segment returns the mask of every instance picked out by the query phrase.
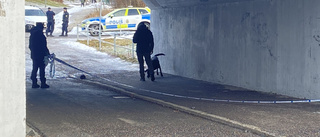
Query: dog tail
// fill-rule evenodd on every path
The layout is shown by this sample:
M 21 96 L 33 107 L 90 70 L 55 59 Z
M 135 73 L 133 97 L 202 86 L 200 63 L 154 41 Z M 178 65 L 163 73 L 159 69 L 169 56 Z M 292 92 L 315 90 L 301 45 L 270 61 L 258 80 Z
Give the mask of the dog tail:
M 160 53 L 153 56 L 161 56 L 161 55 L 165 56 L 165 54 L 164 53 Z

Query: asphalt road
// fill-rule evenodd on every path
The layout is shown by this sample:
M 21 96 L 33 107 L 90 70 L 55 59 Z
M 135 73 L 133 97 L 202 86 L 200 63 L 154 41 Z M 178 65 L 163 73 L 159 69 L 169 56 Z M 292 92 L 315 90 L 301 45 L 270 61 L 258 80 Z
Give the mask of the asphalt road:
M 75 136 L 135 136 L 133 137 L 142 136 L 256 136 L 245 131 L 203 119 L 151 103 L 112 92 L 106 90 L 101 87 L 93 85 L 88 85 L 83 83 L 79 80 L 64 78 L 49 81 L 49 85 L 56 85 L 47 90 L 37 89 L 31 89 L 31 83 L 27 83 L 27 121 L 32 125 L 37 128 L 46 136 L 66 136 L 70 137 Z
M 246 136 L 257 136 L 249 132 L 239 129 L 184 113 L 162 106 L 109 91 L 104 88 L 97 85 L 89 85 L 78 79 L 69 78 L 69 76 L 78 76 L 78 72 L 60 64 L 56 66 L 57 73 L 55 78 L 47 78 L 47 82 L 51 87 L 48 89 L 32 89 L 30 79 L 29 81 L 31 64 L 30 53 L 28 46 L 29 34 L 26 33 L 25 41 L 26 57 L 26 76 L 27 116 L 27 123 L 44 136 L 78 137 L 99 136 L 130 136 L 134 137 L 141 136 L 193 136 Z M 94 52 L 89 52 L 85 50 L 80 50 L 69 44 L 75 41 L 75 35 L 69 35 L 69 37 L 60 37 L 56 36 L 47 39 L 49 49 L 61 58 L 70 63 L 76 66 L 81 66 L 86 62 L 91 61 L 91 65 L 84 65 L 83 69 L 93 71 L 98 74 L 113 73 L 119 73 L 123 71 L 121 67 L 127 64 L 110 56 L 95 55 Z M 106 63 L 95 64 L 95 61 L 100 61 L 103 56 Z M 57 14 L 61 8 L 53 9 Z
M 56 69 L 58 71 L 56 77 L 52 79 L 47 77 L 47 82 L 51 87 L 48 89 L 31 89 L 30 73 L 31 61 L 29 56 L 30 52 L 28 48 L 28 41 L 29 35 L 27 32 L 25 41 L 26 55 L 26 80 L 27 108 L 27 122 L 38 131 L 45 136 L 79 137 L 98 136 L 144 136 L 230 136 L 257 136 L 249 132 L 239 129 L 197 117 L 155 104 L 137 99 L 121 95 L 117 93 L 109 91 L 102 87 L 95 85 L 89 85 L 78 79 L 67 78 L 70 76 L 77 76 L 78 72 L 67 67 L 57 64 Z M 83 63 L 85 58 L 79 58 L 76 56 L 85 54 L 73 47 L 68 47 L 61 45 L 65 42 L 75 41 L 75 37 L 71 36 L 62 38 L 58 37 L 48 38 L 49 49 L 55 52 L 61 58 L 67 59 L 75 65 L 78 66 Z M 93 67 L 87 66 L 86 70 L 89 70 L 89 68 L 96 69 L 96 73 L 119 73 L 123 70 L 114 70 L 110 72 L 99 71 L 99 67 Z M 93 61 L 95 56 L 100 56 L 92 53 L 86 53 Z M 104 69 L 110 68 L 118 63 L 114 62 L 110 66 L 102 67 Z M 101 66 L 101 64 L 96 65 Z

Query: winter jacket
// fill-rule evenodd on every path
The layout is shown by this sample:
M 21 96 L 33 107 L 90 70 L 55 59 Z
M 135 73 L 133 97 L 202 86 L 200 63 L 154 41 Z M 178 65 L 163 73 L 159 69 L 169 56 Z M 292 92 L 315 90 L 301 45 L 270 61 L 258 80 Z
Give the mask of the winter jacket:
M 135 33 L 133 37 L 133 43 L 137 43 L 137 47 L 136 52 L 139 53 L 151 53 L 153 51 L 154 45 L 154 41 L 152 32 L 144 25 L 140 25 Z
M 63 11 L 63 20 L 62 18 L 63 23 L 68 24 L 69 20 L 69 14 L 66 10 L 64 13 Z
M 52 11 L 48 11 L 46 12 L 47 18 L 47 22 L 54 22 L 54 17 L 55 13 Z
M 46 38 L 43 33 L 43 29 L 40 29 L 36 27 L 34 27 L 30 32 L 31 34 L 29 40 L 29 48 L 31 52 L 31 59 L 35 60 L 36 61 L 42 61 L 44 60 L 44 56 L 50 55 L 50 53 L 47 47 L 47 43 Z

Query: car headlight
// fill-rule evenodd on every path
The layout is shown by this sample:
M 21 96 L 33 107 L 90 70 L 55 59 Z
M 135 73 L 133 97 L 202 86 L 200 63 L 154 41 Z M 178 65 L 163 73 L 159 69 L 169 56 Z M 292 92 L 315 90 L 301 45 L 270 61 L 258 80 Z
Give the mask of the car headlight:
M 83 20 L 81 24 L 87 24 L 88 21 L 84 20 L 84 22 Z

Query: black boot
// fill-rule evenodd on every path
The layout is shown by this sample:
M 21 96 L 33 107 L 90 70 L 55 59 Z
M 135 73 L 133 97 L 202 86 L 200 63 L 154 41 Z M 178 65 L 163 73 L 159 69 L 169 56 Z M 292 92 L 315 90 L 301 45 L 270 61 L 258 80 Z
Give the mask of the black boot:
M 63 30 L 61 35 L 58 36 L 64 36 L 64 32 Z
M 41 88 L 49 88 L 50 86 L 45 83 L 43 84 L 41 84 Z
M 46 84 L 46 79 L 42 79 L 41 82 L 41 88 L 49 88 L 50 86 Z
M 146 78 L 142 77 L 141 76 L 140 81 L 145 81 L 145 79 Z
M 41 87 L 37 84 L 37 80 L 32 80 L 32 88 L 38 88 Z
M 151 81 L 155 81 L 155 79 L 154 74 L 151 74 Z
M 143 71 L 141 71 L 140 74 L 140 81 L 145 81 L 145 76 Z

